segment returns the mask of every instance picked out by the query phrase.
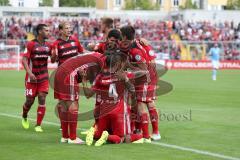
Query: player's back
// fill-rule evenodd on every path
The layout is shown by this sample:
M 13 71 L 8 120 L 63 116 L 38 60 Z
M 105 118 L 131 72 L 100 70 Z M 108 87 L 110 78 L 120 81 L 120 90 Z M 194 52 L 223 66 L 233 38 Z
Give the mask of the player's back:
M 109 73 L 100 73 L 96 78 L 92 88 L 95 91 L 96 95 L 96 104 L 95 113 L 97 109 L 98 114 L 106 114 L 116 112 L 121 112 L 123 109 L 123 104 L 122 106 L 124 99 L 124 92 L 125 90 L 124 85 L 124 81 L 119 81 L 119 80 L 116 76 Z

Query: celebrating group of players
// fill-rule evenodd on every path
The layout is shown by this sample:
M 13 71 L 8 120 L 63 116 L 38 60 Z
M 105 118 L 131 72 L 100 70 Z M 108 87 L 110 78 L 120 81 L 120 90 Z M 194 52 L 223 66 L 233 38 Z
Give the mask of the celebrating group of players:
M 22 62 L 26 72 L 25 84 L 26 92 L 26 100 L 23 105 L 22 124 L 23 128 L 29 129 L 28 113 L 37 95 L 38 99 L 37 119 L 35 129 L 36 132 L 43 132 L 41 125 L 46 109 L 46 97 L 49 87 L 49 79 L 47 66 L 48 62 L 47 60 L 50 55 L 52 63 L 57 62 L 58 66 L 54 78 L 54 98 L 59 100 L 57 106 L 58 114 L 61 124 L 62 136 L 60 141 L 63 143 L 82 144 L 92 145 L 93 141 L 96 140 L 95 146 L 100 146 L 106 142 L 118 144 L 123 142 L 144 143 L 149 143 L 153 140 L 157 140 L 161 139 L 158 127 L 158 115 L 154 101 L 156 99 L 155 94 L 158 79 L 155 62 L 154 63 L 155 55 L 150 46 L 145 39 L 135 39 L 135 29 L 131 26 L 124 26 L 119 29 L 113 28 L 113 21 L 110 17 L 102 19 L 101 29 L 105 36 L 103 42 L 96 44 L 90 44 L 88 48 L 91 52 L 84 50 L 77 38 L 71 36 L 71 26 L 66 22 L 59 24 L 59 37 L 52 45 L 46 41 L 49 34 L 48 26 L 44 24 L 39 24 L 36 28 L 37 35 L 35 40 L 30 41 L 27 45 L 27 52 L 24 54 Z M 88 98 L 96 95 L 96 101 L 94 111 L 95 122 L 90 129 L 85 132 L 86 136 L 86 143 L 77 136 L 78 109 L 79 89 L 79 83 L 82 83 L 84 94 Z M 152 135 L 149 134 L 149 118 L 152 124 Z

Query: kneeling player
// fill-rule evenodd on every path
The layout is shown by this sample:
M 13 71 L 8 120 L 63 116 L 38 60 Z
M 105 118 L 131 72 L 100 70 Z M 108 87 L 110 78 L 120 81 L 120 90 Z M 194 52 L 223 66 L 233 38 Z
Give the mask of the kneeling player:
M 117 53 L 107 56 L 106 61 L 106 66 L 102 72 L 96 77 L 94 84 L 90 90 L 86 88 L 87 83 L 86 82 L 83 73 L 83 84 L 84 92 L 87 97 L 92 97 L 96 92 L 96 104 L 94 113 L 96 122 L 95 123 L 95 128 L 93 127 L 89 130 L 86 137 L 86 141 L 87 145 L 91 145 L 93 142 L 93 138 L 98 139 L 94 146 L 100 146 L 106 142 L 106 141 L 117 144 L 123 142 L 132 142 L 138 140 L 143 137 L 140 135 L 131 134 L 129 114 L 129 108 L 126 102 L 127 102 L 128 91 L 134 95 L 131 97 L 135 97 L 134 93 L 134 87 L 130 82 L 129 78 L 133 77 L 133 74 L 127 73 L 122 70 L 125 68 L 127 57 L 123 54 Z

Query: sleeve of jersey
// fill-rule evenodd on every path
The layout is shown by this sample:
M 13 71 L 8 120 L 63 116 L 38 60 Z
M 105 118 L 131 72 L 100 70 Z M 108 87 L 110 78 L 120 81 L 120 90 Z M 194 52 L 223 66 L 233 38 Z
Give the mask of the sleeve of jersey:
M 33 43 L 32 42 L 28 42 L 27 44 L 25 53 L 22 55 L 25 57 L 30 58 L 31 52 L 33 47 Z
M 149 56 L 150 60 L 152 60 L 156 58 L 155 52 L 154 51 L 151 46 L 144 46 L 145 49 Z
M 131 58 L 133 61 L 133 62 L 140 63 L 145 63 L 146 61 L 141 52 L 142 51 L 135 50 L 133 50 L 130 52 Z

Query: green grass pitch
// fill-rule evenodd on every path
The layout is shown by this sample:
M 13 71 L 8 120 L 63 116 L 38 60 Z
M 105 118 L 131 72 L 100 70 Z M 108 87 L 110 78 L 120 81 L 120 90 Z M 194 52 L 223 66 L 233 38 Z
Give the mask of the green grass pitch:
M 29 130 L 22 129 L 20 116 L 22 111 L 22 105 L 25 99 L 24 94 L 24 71 L 0 71 L 0 160 L 49 160 L 72 159 L 83 160 L 87 159 L 106 160 L 115 160 L 130 159 L 143 160 L 147 159 L 151 160 L 155 159 L 160 160 L 189 160 L 240 159 L 240 70 L 219 70 L 217 81 L 211 81 L 211 70 L 173 70 L 168 72 L 161 78 L 172 84 L 174 88 L 170 93 L 159 97 L 156 103 L 162 114 L 161 119 L 163 120 L 159 123 L 162 139 L 152 144 L 126 144 L 114 145 L 108 144 L 98 148 L 92 146 L 59 144 L 60 135 L 59 126 L 47 123 L 43 124 L 44 133 L 34 133 L 34 126 L 35 122 L 31 120 L 31 125 Z M 56 102 L 53 98 L 53 91 L 51 88 L 47 100 L 47 111 L 44 121 L 56 123 L 60 123 L 54 113 Z M 94 99 L 87 100 L 80 96 L 80 111 L 84 112 L 92 109 L 94 105 Z M 36 114 L 37 100 L 29 113 L 29 117 L 35 120 Z M 89 128 L 94 121 L 89 121 L 79 122 L 79 128 Z M 166 144 L 178 146 L 180 148 L 167 147 Z M 196 150 L 183 150 L 182 147 Z M 81 139 L 85 137 L 80 135 Z

